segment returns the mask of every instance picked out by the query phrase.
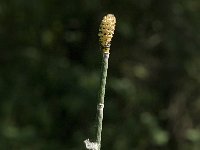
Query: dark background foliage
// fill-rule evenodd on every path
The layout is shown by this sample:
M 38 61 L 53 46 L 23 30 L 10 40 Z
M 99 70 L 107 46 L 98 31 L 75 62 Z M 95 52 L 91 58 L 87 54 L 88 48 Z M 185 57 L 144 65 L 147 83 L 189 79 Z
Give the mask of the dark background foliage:
M 83 140 L 93 137 L 98 89 L 99 84 L 101 61 L 97 34 L 99 25 L 103 16 L 108 13 L 114 13 L 117 19 L 117 25 L 115 35 L 112 43 L 106 93 L 102 143 L 102 149 L 108 150 L 200 150 L 200 144 L 200 35 L 200 0 L 194 0 L 106 0 L 0 0 L 0 133 L 0 150 L 73 150 L 84 149 Z

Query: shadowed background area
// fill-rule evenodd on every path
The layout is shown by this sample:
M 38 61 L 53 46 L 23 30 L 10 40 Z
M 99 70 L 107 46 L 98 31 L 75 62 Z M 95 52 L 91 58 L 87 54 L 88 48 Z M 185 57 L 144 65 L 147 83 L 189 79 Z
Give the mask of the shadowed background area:
M 85 150 L 83 140 L 90 138 L 94 135 L 94 128 L 97 98 L 99 85 L 101 61 L 101 54 L 98 41 L 98 30 L 102 17 L 108 13 L 114 13 L 117 19 L 116 31 L 112 43 L 107 82 L 102 139 L 102 150 L 200 150 L 200 27 L 200 0 L 194 0 L 114 0 L 73 0 L 0 0 L 0 150 Z

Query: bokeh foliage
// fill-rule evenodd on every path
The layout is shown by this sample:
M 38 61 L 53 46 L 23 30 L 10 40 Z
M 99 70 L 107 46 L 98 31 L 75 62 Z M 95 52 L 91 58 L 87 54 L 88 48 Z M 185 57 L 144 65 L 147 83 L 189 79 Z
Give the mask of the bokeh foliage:
M 98 27 L 102 17 L 107 13 L 114 13 L 117 19 L 117 29 L 112 44 L 105 104 L 102 149 L 117 150 L 196 150 L 200 149 L 200 40 L 200 0 L 194 0 L 114 0 L 101 1 L 95 0 L 58 0 L 0 0 L 0 130 L 0 150 L 73 150 L 84 149 L 83 141 L 93 135 L 100 70 L 101 60 L 101 54 L 98 43 Z

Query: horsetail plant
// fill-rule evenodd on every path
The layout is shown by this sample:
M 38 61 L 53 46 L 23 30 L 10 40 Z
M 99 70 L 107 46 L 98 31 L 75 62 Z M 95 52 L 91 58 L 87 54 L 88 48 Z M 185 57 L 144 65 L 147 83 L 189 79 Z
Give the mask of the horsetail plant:
M 90 142 L 90 140 L 88 139 L 84 141 L 85 144 L 87 149 L 92 150 L 100 150 L 101 148 L 101 136 L 102 128 L 103 116 L 104 100 L 105 94 L 106 80 L 107 76 L 108 62 L 110 51 L 111 41 L 114 34 L 116 19 L 114 15 L 112 14 L 106 14 L 108 15 L 104 16 L 102 21 L 100 25 L 99 32 L 98 37 L 99 35 L 100 49 L 103 54 L 102 62 L 101 75 L 100 86 L 98 100 L 97 108 L 96 121 L 96 131 L 95 142 Z

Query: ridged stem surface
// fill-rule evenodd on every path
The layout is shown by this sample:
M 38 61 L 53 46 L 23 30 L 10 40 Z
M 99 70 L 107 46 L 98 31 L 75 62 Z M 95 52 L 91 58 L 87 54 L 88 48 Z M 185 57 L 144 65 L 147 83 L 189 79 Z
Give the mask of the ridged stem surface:
M 101 136 L 102 130 L 103 114 L 104 103 L 105 91 L 106 83 L 107 73 L 108 65 L 109 53 L 103 53 L 102 63 L 101 74 L 100 87 L 98 100 L 97 109 L 97 122 L 96 137 L 96 141 L 99 146 L 98 145 L 98 150 L 102 149 L 101 148 Z

